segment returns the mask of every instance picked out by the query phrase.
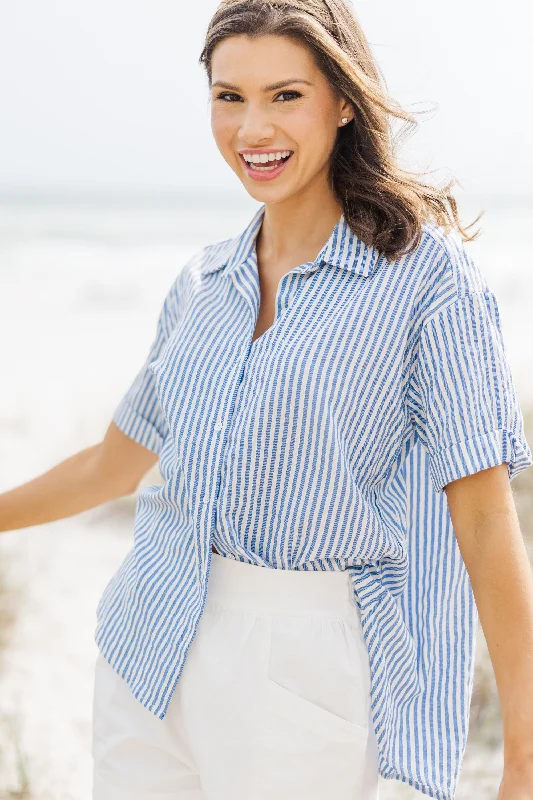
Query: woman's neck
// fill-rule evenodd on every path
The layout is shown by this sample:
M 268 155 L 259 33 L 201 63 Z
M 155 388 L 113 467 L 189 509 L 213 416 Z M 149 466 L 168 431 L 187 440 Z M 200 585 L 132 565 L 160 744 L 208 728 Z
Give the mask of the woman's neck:
M 331 234 L 343 211 L 341 204 L 331 195 L 325 196 L 300 198 L 289 198 L 283 202 L 266 204 L 264 217 L 257 241 L 258 258 L 264 262 L 281 264 L 294 262 L 301 263 L 314 260 L 320 250 Z

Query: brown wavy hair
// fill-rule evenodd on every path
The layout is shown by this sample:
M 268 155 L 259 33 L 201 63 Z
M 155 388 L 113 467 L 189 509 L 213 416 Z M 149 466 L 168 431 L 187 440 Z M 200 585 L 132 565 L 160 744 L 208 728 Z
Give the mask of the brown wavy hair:
M 465 229 L 460 223 L 456 200 L 451 193 L 454 185 L 461 185 L 454 176 L 445 186 L 435 187 L 422 181 L 425 172 L 409 172 L 400 167 L 396 158 L 397 143 L 418 126 L 416 119 L 387 94 L 383 76 L 373 56 L 367 39 L 350 5 L 344 0 L 223 0 L 210 21 L 199 63 L 205 67 L 210 85 L 212 80 L 211 61 L 214 47 L 227 37 L 243 34 L 253 38 L 268 35 L 289 37 L 308 47 L 336 96 L 343 96 L 353 105 L 354 117 L 346 126 L 340 128 L 331 154 L 329 179 L 332 190 L 342 205 L 346 221 L 355 234 L 367 244 L 374 246 L 388 258 L 396 258 L 416 248 L 421 240 L 423 222 L 432 221 L 448 230 L 457 229 L 463 241 L 471 241 L 479 235 L 479 230 L 470 235 L 466 231 L 477 223 L 483 212 Z M 395 139 L 392 134 L 392 121 L 403 120 L 402 129 Z

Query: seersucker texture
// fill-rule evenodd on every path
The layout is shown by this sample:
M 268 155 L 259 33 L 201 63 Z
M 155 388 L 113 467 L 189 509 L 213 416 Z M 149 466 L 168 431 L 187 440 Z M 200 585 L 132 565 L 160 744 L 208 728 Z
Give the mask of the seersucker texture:
M 164 718 L 204 608 L 213 542 L 222 555 L 269 569 L 348 570 L 370 659 L 372 715 L 378 744 L 380 775 L 407 783 L 432 798 L 453 799 L 467 739 L 478 616 L 470 582 L 453 530 L 444 489 L 448 482 L 507 461 L 510 480 L 533 463 L 503 338 L 497 299 L 457 233 L 426 222 L 420 244 L 410 253 L 392 261 L 356 237 L 342 216 L 315 260 L 293 268 L 279 280 L 273 325 L 252 343 L 260 302 L 256 239 L 265 212 L 262 204 L 240 235 L 204 247 L 181 267 L 162 305 L 153 342 L 141 367 L 116 409 L 113 422 L 126 434 L 158 455 L 163 484 L 145 486 L 138 494 L 132 548 L 105 588 L 97 608 L 96 644 L 115 671 L 125 679 L 135 697 L 156 716 Z

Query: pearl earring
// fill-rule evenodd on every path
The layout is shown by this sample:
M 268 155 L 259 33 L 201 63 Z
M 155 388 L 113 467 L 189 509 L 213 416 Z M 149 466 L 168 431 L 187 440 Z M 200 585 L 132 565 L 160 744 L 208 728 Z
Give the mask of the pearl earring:
M 349 122 L 347 121 L 349 121 L 347 117 L 343 117 L 341 120 L 342 124 L 345 124 Z

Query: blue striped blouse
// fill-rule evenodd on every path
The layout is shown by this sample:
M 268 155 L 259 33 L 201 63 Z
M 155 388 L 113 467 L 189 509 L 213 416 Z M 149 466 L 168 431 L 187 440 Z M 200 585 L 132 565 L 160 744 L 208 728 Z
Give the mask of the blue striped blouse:
M 164 301 L 154 340 L 143 365 L 112 416 L 124 434 L 158 454 L 163 485 L 147 485 L 138 494 L 132 548 L 106 586 L 97 608 L 96 644 L 142 705 L 163 719 L 204 608 L 213 542 L 223 555 L 268 568 L 304 570 L 348 570 L 361 618 L 371 666 L 371 703 L 382 777 L 404 782 L 433 798 L 453 799 L 467 737 L 478 617 L 469 577 L 457 545 L 443 487 L 456 479 L 507 461 L 510 480 L 533 463 L 503 340 L 497 300 L 457 234 L 431 223 L 424 224 L 421 244 L 411 253 L 391 261 L 356 237 L 342 216 L 315 260 L 293 268 L 279 280 L 273 325 L 252 343 L 260 298 L 255 242 L 265 210 L 261 205 L 241 235 L 203 247 L 181 268 Z

